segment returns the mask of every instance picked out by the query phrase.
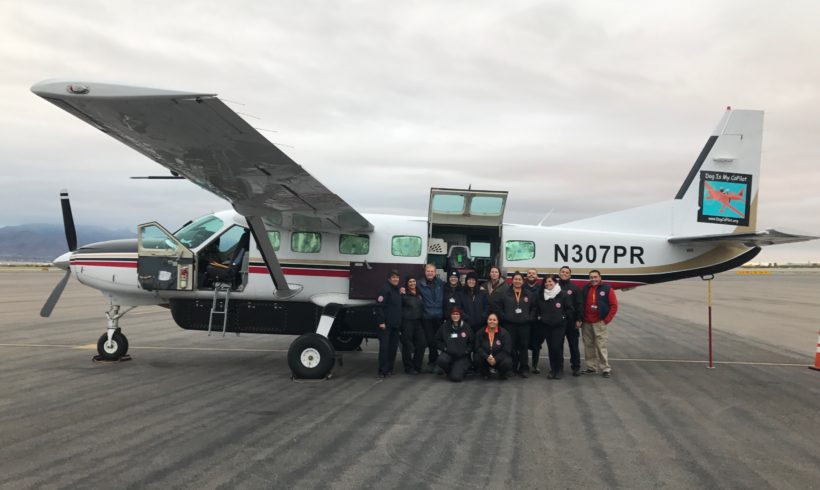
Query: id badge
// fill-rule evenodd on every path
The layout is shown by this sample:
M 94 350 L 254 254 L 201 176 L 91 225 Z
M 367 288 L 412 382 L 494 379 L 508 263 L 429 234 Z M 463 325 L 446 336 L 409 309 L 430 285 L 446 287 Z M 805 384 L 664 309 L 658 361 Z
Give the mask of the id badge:
M 520 314 L 522 313 L 522 309 L 520 308 L 516 308 L 515 311 L 516 314 Z
M 458 334 L 456 333 L 451 333 L 450 338 L 457 338 L 458 336 Z
M 454 303 L 456 302 L 454 298 L 450 298 L 449 301 L 450 303 Z

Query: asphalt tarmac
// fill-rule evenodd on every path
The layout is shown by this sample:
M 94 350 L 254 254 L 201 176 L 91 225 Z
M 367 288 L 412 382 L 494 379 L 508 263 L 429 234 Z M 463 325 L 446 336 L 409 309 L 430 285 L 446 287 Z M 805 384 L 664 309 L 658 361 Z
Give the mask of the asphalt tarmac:
M 692 280 L 620 293 L 622 309 L 612 327 L 610 350 L 613 378 L 583 377 L 549 381 L 543 374 L 504 382 L 471 379 L 457 385 L 430 374 L 375 379 L 377 342 L 367 343 L 362 352 L 346 354 L 329 381 L 291 382 L 285 354 L 291 338 L 246 335 L 217 338 L 176 328 L 167 311 L 158 307 L 137 308 L 120 322 L 131 343 L 132 361 L 109 365 L 92 364 L 96 340 L 104 332 L 106 303 L 99 293 L 72 281 L 50 319 L 39 318 L 38 310 L 62 272 L 0 270 L 0 488 L 694 488 L 815 488 L 820 486 L 820 372 L 810 371 L 819 321 L 816 302 L 787 296 L 770 309 L 757 297 L 760 277 L 720 276 L 715 286 L 738 296 L 730 308 L 716 305 L 716 369 L 706 367 L 705 286 Z M 819 290 L 820 274 L 781 279 L 780 288 Z M 805 349 L 796 339 L 805 336 Z

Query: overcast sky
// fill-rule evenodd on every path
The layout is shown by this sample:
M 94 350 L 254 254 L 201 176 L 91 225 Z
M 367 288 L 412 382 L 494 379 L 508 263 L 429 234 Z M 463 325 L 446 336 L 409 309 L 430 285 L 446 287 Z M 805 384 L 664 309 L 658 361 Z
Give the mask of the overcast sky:
M 30 85 L 47 78 L 113 82 L 217 94 L 280 147 L 359 211 L 425 215 L 430 186 L 510 190 L 506 221 L 535 224 L 554 208 L 545 224 L 554 224 L 672 198 L 726 106 L 766 110 L 758 226 L 820 235 L 820 35 L 818 2 L 655 2 L 420 2 L 241 2 L 101 2 L 74 0 L 67 2 L 1 2 L 0 25 L 0 166 L 0 226 L 34 222 L 60 222 L 58 190 L 69 188 L 77 222 L 125 229 L 153 219 L 173 228 L 190 218 L 230 206 L 186 181 L 130 181 L 129 176 L 164 174 L 162 167 L 30 93 Z M 820 260 L 820 241 L 764 249 L 758 260 Z

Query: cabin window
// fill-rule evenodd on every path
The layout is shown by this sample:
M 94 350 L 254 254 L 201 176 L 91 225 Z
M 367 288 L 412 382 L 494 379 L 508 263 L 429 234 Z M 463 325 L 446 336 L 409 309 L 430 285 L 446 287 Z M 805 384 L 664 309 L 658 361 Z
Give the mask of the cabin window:
M 487 258 L 491 257 L 491 244 L 487 242 L 470 242 L 470 253 L 472 257 L 477 258 Z
M 455 194 L 434 194 L 432 202 L 432 209 L 434 213 L 451 214 L 462 214 L 465 206 L 465 200 L 464 196 Z
M 416 257 L 421 256 L 422 244 L 422 239 L 417 236 L 395 236 L 392 238 L 391 251 L 392 255 L 403 257 Z
M 341 234 L 339 240 L 339 251 L 343 254 L 348 254 L 363 255 L 369 253 L 369 237 L 366 235 L 351 235 Z
M 506 241 L 506 260 L 511 261 L 519 261 L 533 259 L 535 256 L 535 243 L 531 241 Z
M 223 221 L 219 218 L 213 215 L 208 215 L 197 219 L 177 231 L 174 235 L 177 240 L 187 247 L 192 249 L 199 246 L 223 227 Z
M 304 253 L 319 253 L 321 249 L 321 233 L 315 232 L 295 232 L 291 234 L 291 249 L 293 252 Z
M 140 228 L 139 245 L 141 249 L 150 250 L 158 250 L 176 252 L 178 247 L 161 228 L 155 225 L 148 225 Z
M 279 251 L 281 244 L 281 236 L 279 231 L 268 231 L 267 234 L 271 245 L 274 251 Z
M 501 197 L 489 196 L 476 196 L 471 199 L 470 210 L 470 215 L 495 216 L 500 216 L 502 212 L 504 201 Z

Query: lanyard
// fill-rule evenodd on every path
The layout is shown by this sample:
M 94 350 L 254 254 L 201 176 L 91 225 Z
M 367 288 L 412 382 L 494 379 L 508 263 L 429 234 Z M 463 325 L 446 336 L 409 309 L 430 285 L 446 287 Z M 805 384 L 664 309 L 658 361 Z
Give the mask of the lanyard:
M 523 289 L 520 291 L 516 292 L 515 290 L 513 291 L 516 299 L 516 304 L 519 305 L 520 305 L 520 299 Z
M 487 332 L 488 334 L 490 351 L 492 351 L 493 344 L 494 340 L 494 337 L 496 332 L 493 330 L 488 330 Z

